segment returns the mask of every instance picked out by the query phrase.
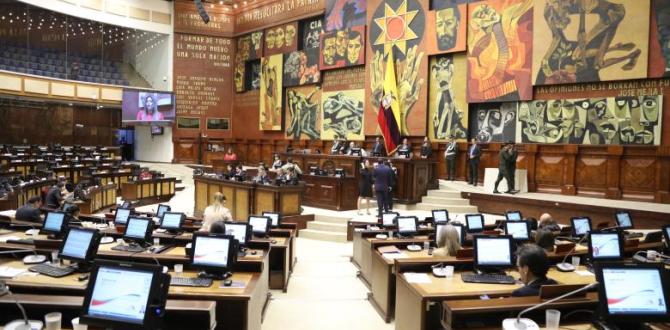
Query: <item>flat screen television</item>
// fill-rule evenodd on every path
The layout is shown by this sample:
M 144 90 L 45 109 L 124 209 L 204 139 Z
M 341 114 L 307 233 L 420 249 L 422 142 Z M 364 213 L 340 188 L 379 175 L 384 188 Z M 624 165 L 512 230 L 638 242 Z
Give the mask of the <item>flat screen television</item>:
M 124 89 L 122 96 L 122 121 L 124 125 L 149 124 L 154 126 L 165 125 L 171 125 L 175 118 L 175 98 L 173 93 L 168 92 L 148 91 L 128 89 Z

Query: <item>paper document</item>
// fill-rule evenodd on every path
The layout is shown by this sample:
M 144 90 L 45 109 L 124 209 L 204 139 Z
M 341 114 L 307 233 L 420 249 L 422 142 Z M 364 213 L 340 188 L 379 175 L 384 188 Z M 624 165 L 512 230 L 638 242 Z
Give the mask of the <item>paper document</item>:
M 431 281 L 427 273 L 413 273 L 407 272 L 409 273 L 404 273 L 404 275 L 408 283 L 427 284 L 431 283 Z
M 393 252 L 391 253 L 383 253 L 382 256 L 386 259 L 392 260 L 400 258 L 407 258 L 408 256 L 403 252 L 397 253 L 393 253 Z
M 9 267 L 5 266 L 0 266 L 0 278 L 12 278 L 26 271 L 25 269 Z

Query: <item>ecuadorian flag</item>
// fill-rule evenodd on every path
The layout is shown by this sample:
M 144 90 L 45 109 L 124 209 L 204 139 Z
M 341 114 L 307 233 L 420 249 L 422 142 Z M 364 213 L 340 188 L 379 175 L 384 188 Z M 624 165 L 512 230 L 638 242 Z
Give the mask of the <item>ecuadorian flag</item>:
M 395 67 L 393 57 L 393 51 L 388 53 L 383 88 L 384 93 L 381 100 L 377 118 L 378 122 L 388 155 L 392 155 L 396 150 L 400 142 L 400 135 L 401 129 L 400 125 L 401 119 L 399 101 L 396 82 Z

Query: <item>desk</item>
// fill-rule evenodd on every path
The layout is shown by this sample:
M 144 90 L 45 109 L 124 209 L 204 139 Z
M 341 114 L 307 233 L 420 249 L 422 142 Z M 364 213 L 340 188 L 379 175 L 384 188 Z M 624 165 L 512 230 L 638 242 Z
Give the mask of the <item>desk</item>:
M 403 272 L 396 276 L 396 285 L 395 330 L 404 330 L 432 329 L 439 326 L 439 317 L 435 317 L 440 312 L 434 308 L 427 312 L 428 303 L 440 303 L 445 300 L 466 299 L 475 299 L 482 295 L 487 295 L 493 298 L 510 295 L 512 291 L 520 287 L 520 284 L 509 285 L 495 284 L 465 283 L 461 280 L 460 273 L 456 272 L 452 278 L 437 278 L 431 273 L 427 273 L 430 283 L 420 284 L 408 282 Z M 595 282 L 595 275 L 583 276 L 575 272 L 563 273 L 551 268 L 547 277 L 554 279 L 560 284 L 589 284 Z M 515 271 L 510 271 L 508 275 L 518 278 L 519 274 Z M 580 266 L 579 270 L 585 271 L 585 267 Z
M 201 216 L 203 211 L 211 202 L 216 192 L 222 192 L 227 200 L 227 206 L 230 210 L 234 219 L 245 222 L 250 214 L 260 214 L 265 211 L 272 212 L 278 212 L 285 216 L 295 215 L 299 214 L 302 203 L 303 193 L 305 189 L 304 184 L 293 186 L 289 185 L 283 186 L 263 185 L 259 185 L 249 182 L 240 182 L 215 178 L 207 176 L 194 176 L 195 192 L 195 207 L 194 214 Z
M 132 175 L 132 170 L 127 170 L 111 171 L 106 171 L 94 172 L 86 178 L 92 179 L 96 179 L 96 178 L 101 180 L 101 184 L 105 185 L 110 184 L 115 184 L 118 189 L 120 190 L 123 184 L 130 182 L 130 178 Z
M 142 180 L 125 182 L 121 184 L 121 191 L 122 199 L 126 201 L 137 201 L 141 205 L 151 204 L 160 202 L 169 201 L 174 196 L 175 192 L 176 178 L 158 178 L 156 179 Z
M 201 301 L 206 300 L 216 302 L 217 329 L 249 329 L 260 330 L 262 317 L 265 304 L 269 301 L 267 271 L 261 272 L 234 272 L 231 279 L 236 282 L 244 283 L 244 288 L 220 288 L 222 281 L 215 280 L 212 286 L 207 288 L 187 287 L 179 287 L 171 286 L 168 293 L 168 299 L 195 300 Z M 49 294 L 57 294 L 77 296 L 83 296 L 87 283 L 78 281 L 79 274 L 73 274 L 60 278 L 53 278 L 39 274 L 34 276 L 30 275 L 19 275 L 7 281 L 7 285 L 11 286 L 14 293 Z M 30 268 L 19 261 L 5 259 L 0 259 L 0 265 L 24 269 Z M 197 272 L 186 270 L 179 276 L 195 277 Z M 176 276 L 171 271 L 170 276 Z
M 8 194 L 4 199 L 0 199 L 0 211 L 5 210 L 15 210 L 24 205 L 28 199 L 34 196 L 41 196 L 42 189 L 46 187 L 48 188 L 56 184 L 56 180 L 39 180 L 31 183 L 27 183 L 24 185 L 19 187 L 15 187 L 13 192 Z
M 80 208 L 81 214 L 92 214 L 100 212 L 102 210 L 116 205 L 117 192 L 117 188 L 114 184 L 110 184 L 95 188 L 89 190 L 85 200 L 77 202 L 76 203 Z
M 412 159 L 396 158 L 385 158 L 389 159 L 398 170 L 397 180 L 393 194 L 394 200 L 399 203 L 404 204 L 412 204 L 421 202 L 421 197 L 427 194 L 428 189 L 438 189 L 437 172 L 437 161 L 426 159 L 416 158 Z M 281 153 L 282 160 L 291 157 L 304 173 L 311 166 L 316 166 L 328 172 L 333 172 L 335 168 L 343 168 L 347 177 L 354 177 L 358 181 L 361 157 L 355 156 L 337 155 L 315 154 Z M 379 157 L 363 157 L 363 159 L 368 159 L 372 162 L 376 162 Z

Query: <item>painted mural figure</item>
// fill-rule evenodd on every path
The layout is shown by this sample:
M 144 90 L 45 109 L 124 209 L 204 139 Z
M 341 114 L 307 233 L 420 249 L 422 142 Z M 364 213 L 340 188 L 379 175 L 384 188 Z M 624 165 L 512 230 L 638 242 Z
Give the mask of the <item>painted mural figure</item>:
M 279 86 L 277 80 L 278 78 L 277 67 L 269 65 L 267 58 L 263 58 L 264 63 L 261 68 L 262 72 L 261 77 L 264 81 L 265 93 L 265 107 L 261 119 L 262 125 L 275 126 L 280 124 L 279 120 L 280 118 L 276 114 L 278 96 L 280 92 L 276 89 Z
M 317 119 L 319 106 L 317 102 L 312 101 L 312 97 L 317 93 L 318 89 L 313 91 L 307 96 L 300 93 L 297 93 L 293 90 L 288 90 L 287 95 L 288 109 L 291 115 L 292 120 L 286 131 L 287 136 L 291 136 L 295 139 L 299 139 L 302 134 L 308 135 L 310 139 L 317 139 L 321 136 L 317 129 Z
M 450 6 L 450 7 L 436 11 L 436 32 L 438 49 L 443 51 L 451 49 L 455 47 L 458 36 L 458 32 L 461 18 L 459 9 L 455 6 Z
M 334 131 L 335 138 L 340 139 L 346 139 L 348 134 L 353 134 L 360 135 L 362 130 L 362 121 L 364 108 L 362 102 L 339 91 L 337 94 L 329 97 L 324 101 L 323 106 L 324 114 L 323 118 L 324 122 L 324 130 L 330 129 Z
M 536 79 L 536 85 L 596 81 L 601 81 L 599 71 L 608 67 L 623 63 L 621 67 L 622 71 L 629 71 L 636 67 L 641 51 L 635 42 L 630 42 L 611 44 L 626 13 L 624 5 L 605 0 L 548 0 L 544 12 L 544 18 L 551 31 L 552 41 L 541 63 Z M 579 26 L 576 40 L 572 40 L 565 34 L 565 30 L 572 21 L 571 15 L 577 15 L 579 20 Z M 597 23 L 587 32 L 586 21 L 587 15 L 596 15 L 598 19 Z M 610 56 L 614 53 L 628 52 L 621 56 Z
M 452 83 L 454 72 L 454 65 L 451 57 L 441 57 L 431 69 L 432 79 L 438 84 L 440 92 L 436 97 L 438 106 L 437 111 L 432 119 L 434 130 L 434 139 L 445 139 L 449 137 L 456 139 L 467 138 L 467 133 L 463 123 L 463 110 L 457 108 L 454 99 L 452 88 Z

